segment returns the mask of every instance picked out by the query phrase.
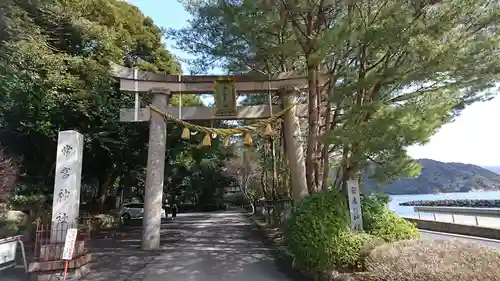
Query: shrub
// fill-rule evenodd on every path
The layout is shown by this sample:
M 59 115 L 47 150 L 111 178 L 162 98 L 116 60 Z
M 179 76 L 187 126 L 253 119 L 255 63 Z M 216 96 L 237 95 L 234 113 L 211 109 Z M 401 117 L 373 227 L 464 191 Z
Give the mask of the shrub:
M 349 230 L 340 233 L 336 236 L 332 236 L 329 244 L 331 246 L 326 253 L 327 257 L 324 264 L 325 266 L 320 270 L 331 270 L 335 268 L 339 269 L 342 268 L 358 269 L 364 267 L 364 265 L 361 254 L 363 249 L 367 244 L 371 244 L 374 239 L 377 239 L 369 234 L 362 232 L 353 232 Z
M 382 194 L 374 194 L 367 196 L 363 195 L 361 199 L 362 204 L 363 220 L 364 228 L 367 229 L 372 228 L 373 220 L 377 218 L 378 215 L 385 212 L 387 208 L 387 204 L 391 201 L 388 195 Z
M 414 223 L 407 221 L 390 210 L 387 204 L 389 201 L 389 197 L 385 195 L 373 195 L 369 196 L 363 196 L 362 201 L 363 221 L 365 232 L 389 242 L 419 238 L 420 234 Z
M 500 267 L 498 266 L 500 259 L 500 252 L 496 249 L 472 243 L 455 240 L 421 240 L 401 241 L 380 246 L 371 251 L 366 260 L 366 265 L 372 276 L 377 276 L 376 280 L 393 281 L 445 281 L 468 280 L 486 280 L 496 281 L 500 280 Z
M 285 237 L 289 248 L 295 258 L 297 263 L 309 270 L 314 270 L 319 272 L 323 272 L 331 270 L 335 268 L 358 266 L 359 254 L 360 250 L 367 240 L 371 240 L 371 236 L 364 233 L 355 233 L 350 231 L 350 218 L 346 200 L 344 195 L 334 191 L 317 193 L 305 198 L 301 201 L 293 208 L 287 227 Z
M 20 234 L 21 229 L 22 231 L 22 226 L 20 222 L 16 221 L 2 220 L 0 220 L 0 239 L 13 236 Z
M 362 247 L 359 252 L 359 264 L 361 268 L 366 269 L 366 259 L 375 248 L 386 243 L 383 239 L 376 237 L 372 237 L 374 238 L 370 240 L 365 243 Z
M 119 214 L 113 213 L 109 213 L 111 214 L 96 214 L 89 218 L 90 220 L 91 226 L 93 230 L 111 229 L 115 229 L 119 226 L 121 222 L 121 218 Z

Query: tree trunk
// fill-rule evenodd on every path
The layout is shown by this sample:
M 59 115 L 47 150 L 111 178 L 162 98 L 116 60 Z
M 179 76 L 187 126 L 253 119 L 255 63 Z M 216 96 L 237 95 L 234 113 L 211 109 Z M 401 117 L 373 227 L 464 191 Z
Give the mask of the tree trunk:
M 305 166 L 306 164 L 306 179 L 307 187 L 309 194 L 313 193 L 317 190 L 316 181 L 316 174 L 315 172 L 317 167 L 316 162 L 316 147 L 318 132 L 318 125 L 317 110 L 318 112 L 317 93 L 316 66 L 308 65 L 308 131 L 307 144 Z M 307 58 L 308 62 L 309 64 L 309 58 Z
M 330 154 L 330 149 L 331 145 L 325 144 L 322 149 L 321 155 L 321 159 L 323 167 L 322 181 L 321 190 L 324 191 L 328 191 L 329 187 L 329 180 L 328 180 L 331 173 L 330 172 L 330 158 L 329 160 Z M 332 118 L 331 114 L 332 112 L 332 106 L 331 102 L 327 101 L 327 108 L 325 114 L 325 133 L 329 132 L 332 128 L 332 119 L 336 117 L 335 116 Z
M 108 194 L 109 188 L 114 182 L 118 176 L 118 169 L 115 163 L 113 166 L 108 170 L 104 176 L 102 181 L 99 181 L 99 187 L 97 197 L 97 202 L 100 208 L 103 208 Z
M 306 177 L 306 169 L 304 163 L 303 149 L 300 140 L 300 128 L 299 121 L 296 115 L 296 107 L 293 107 L 285 113 L 283 120 L 284 130 L 285 149 L 290 169 L 290 173 L 292 189 L 292 197 L 295 202 L 304 196 L 308 195 L 308 191 Z M 294 94 L 282 93 L 281 97 L 283 106 L 286 108 L 295 103 L 297 98 Z

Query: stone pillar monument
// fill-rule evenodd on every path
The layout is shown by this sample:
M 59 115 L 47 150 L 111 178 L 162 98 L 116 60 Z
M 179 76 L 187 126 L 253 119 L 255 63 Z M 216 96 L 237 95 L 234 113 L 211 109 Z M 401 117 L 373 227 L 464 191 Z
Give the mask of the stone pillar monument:
M 349 209 L 351 217 L 351 228 L 354 230 L 361 231 L 363 230 L 362 209 L 360 196 L 359 183 L 359 179 L 355 178 L 351 178 L 353 179 L 348 180 L 346 184 L 347 184 L 348 194 L 349 205 Z
M 65 240 L 67 228 L 77 228 L 79 211 L 82 167 L 83 149 L 83 135 L 76 131 L 60 131 L 58 137 L 57 156 L 55 172 L 55 180 L 52 213 L 51 243 L 61 243 Z
M 163 198 L 164 173 L 165 161 L 166 139 L 166 122 L 163 116 L 151 109 L 150 116 L 150 124 L 147 167 L 146 184 L 144 200 L 144 209 L 142 236 L 141 248 L 144 250 L 158 249 L 160 245 L 161 218 Z M 161 110 L 166 109 L 170 91 L 163 89 L 152 89 L 151 92 L 153 96 L 152 104 L 157 108 Z
M 83 135 L 76 131 L 71 130 L 59 132 L 58 139 L 56 164 L 55 173 L 55 181 L 52 211 L 52 218 L 50 228 L 50 238 L 47 242 L 43 239 L 39 240 L 39 255 L 34 261 L 29 264 L 28 269 L 31 281 L 39 281 L 62 280 L 65 263 L 62 258 L 67 229 L 72 228 L 79 228 L 78 226 L 83 150 Z M 75 244 L 72 259 L 68 261 L 68 274 L 69 278 L 80 277 L 88 273 L 90 269 L 91 254 L 87 251 L 84 240 L 78 239 Z M 42 231 L 41 237 L 45 236 L 44 229 L 48 228 L 44 227 L 36 231 Z

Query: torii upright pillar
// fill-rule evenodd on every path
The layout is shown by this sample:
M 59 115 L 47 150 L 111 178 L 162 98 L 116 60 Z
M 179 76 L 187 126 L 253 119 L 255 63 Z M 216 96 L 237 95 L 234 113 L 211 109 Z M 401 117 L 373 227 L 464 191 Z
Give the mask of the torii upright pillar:
M 163 197 L 164 174 L 166 143 L 166 122 L 162 115 L 148 108 L 140 109 L 138 103 L 136 103 L 136 108 L 128 110 L 130 114 L 120 117 L 120 121 L 125 122 L 150 122 L 146 181 L 144 199 L 144 207 L 141 248 L 145 250 L 159 249 L 160 245 L 160 240 L 161 220 Z M 167 102 L 171 91 L 163 88 L 155 88 L 150 91 L 152 98 L 152 104 L 156 107 L 162 110 L 166 110 L 167 106 Z
M 148 151 L 147 170 L 144 203 L 144 209 L 141 248 L 145 250 L 159 249 L 160 245 L 161 215 L 162 211 L 163 193 L 166 143 L 166 121 L 158 112 L 150 111 L 150 125 Z M 171 91 L 163 89 L 151 89 L 152 99 L 152 103 L 156 108 L 165 109 L 167 106 L 168 97 Z

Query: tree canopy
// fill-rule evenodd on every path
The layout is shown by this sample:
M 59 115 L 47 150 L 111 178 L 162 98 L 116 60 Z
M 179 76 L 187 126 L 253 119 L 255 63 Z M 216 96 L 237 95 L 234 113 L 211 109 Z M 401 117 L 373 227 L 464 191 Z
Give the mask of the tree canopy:
M 496 1 L 462 1 L 456 0 L 434 1 L 324 1 L 318 0 L 280 1 L 205 1 L 187 0 L 182 2 L 193 17 L 188 27 L 170 32 L 176 37 L 179 47 L 200 57 L 195 66 L 202 72 L 207 65 L 218 65 L 234 73 L 263 72 L 272 76 L 280 72 L 291 71 L 308 74 L 309 89 L 304 95 L 308 108 L 307 118 L 301 124 L 307 141 L 305 163 L 309 193 L 326 188 L 332 183 L 328 180 L 332 170 L 337 175 L 332 185 L 342 187 L 348 178 L 355 177 L 369 166 L 375 164 L 374 178 L 383 181 L 414 174 L 418 171 L 419 165 L 406 154 L 405 146 L 426 142 L 444 124 L 451 121 L 467 105 L 473 102 L 490 99 L 497 89 L 495 82 L 499 81 L 500 45 L 498 23 L 500 4 Z M 319 74 L 326 75 L 328 81 L 324 85 L 319 83 Z
M 124 1 L 112 0 L 37 0 L 33 1 L 7 0 L 0 4 L 0 125 L 0 141 L 5 147 L 5 152 L 20 159 L 21 176 L 18 191 L 24 195 L 39 193 L 50 194 L 53 186 L 58 130 L 77 130 L 84 135 L 84 156 L 82 200 L 93 200 L 104 203 L 108 194 L 117 189 L 126 189 L 126 193 L 140 195 L 144 185 L 149 125 L 145 123 L 119 123 L 119 108 L 133 107 L 133 96 L 120 92 L 117 81 L 110 72 L 111 62 L 144 70 L 172 74 L 181 73 L 180 65 L 162 43 L 166 33 L 136 7 Z M 167 158 L 165 191 L 173 190 L 173 186 L 181 186 L 188 174 L 192 181 L 189 185 L 204 182 L 209 175 L 212 181 L 222 180 L 220 173 L 221 162 L 225 155 L 223 149 L 200 149 L 194 143 L 201 136 L 195 136 L 192 143 L 180 140 L 181 128 L 173 123 L 168 123 Z M 199 106 L 203 104 L 197 95 L 183 95 L 183 105 Z M 179 103 L 178 96 L 172 96 L 170 103 L 175 106 Z M 149 99 L 143 96 L 142 105 L 146 105 Z M 196 195 L 206 191 L 196 189 Z M 193 175 L 193 168 L 201 172 Z

